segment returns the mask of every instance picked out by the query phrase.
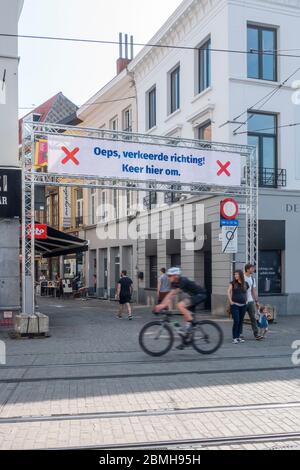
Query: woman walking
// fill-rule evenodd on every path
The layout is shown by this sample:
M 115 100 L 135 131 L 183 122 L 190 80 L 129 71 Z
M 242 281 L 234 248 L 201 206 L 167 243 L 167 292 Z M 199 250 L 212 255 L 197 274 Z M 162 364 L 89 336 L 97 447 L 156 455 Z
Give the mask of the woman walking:
M 245 280 L 244 275 L 242 270 L 236 270 L 234 273 L 234 279 L 229 285 L 227 295 L 228 293 L 228 299 L 230 303 L 231 314 L 233 319 L 233 326 L 232 331 L 233 339 L 232 343 L 237 344 L 245 340 L 240 338 L 244 317 L 246 312 L 247 304 L 247 291 L 249 287 L 248 283 Z

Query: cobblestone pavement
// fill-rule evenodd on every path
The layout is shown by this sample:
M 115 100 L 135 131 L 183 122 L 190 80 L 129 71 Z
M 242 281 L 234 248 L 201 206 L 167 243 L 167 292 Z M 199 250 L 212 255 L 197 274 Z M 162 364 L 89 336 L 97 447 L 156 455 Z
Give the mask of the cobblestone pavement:
M 11 340 L 6 331 L 0 330 L 0 338 L 6 342 L 7 358 L 6 365 L 0 366 L 0 449 L 23 449 L 126 445 L 149 442 L 199 440 L 199 446 L 192 444 L 187 448 L 211 449 L 294 449 L 300 446 L 300 389 L 299 368 L 291 362 L 293 340 L 300 340 L 300 316 L 281 317 L 276 324 L 271 325 L 267 338 L 259 342 L 253 339 L 249 325 L 245 326 L 246 343 L 233 345 L 230 338 L 231 321 L 227 319 L 218 320 L 224 332 L 224 346 L 212 356 L 203 356 L 190 349 L 179 351 L 174 349 L 162 358 L 152 358 L 141 351 L 138 342 L 138 333 L 144 323 L 153 318 L 147 307 L 134 307 L 134 321 L 118 320 L 115 315 L 117 305 L 113 301 L 41 299 L 39 309 L 50 316 L 51 338 Z M 296 433 L 276 441 L 203 444 L 204 439 L 275 434 Z

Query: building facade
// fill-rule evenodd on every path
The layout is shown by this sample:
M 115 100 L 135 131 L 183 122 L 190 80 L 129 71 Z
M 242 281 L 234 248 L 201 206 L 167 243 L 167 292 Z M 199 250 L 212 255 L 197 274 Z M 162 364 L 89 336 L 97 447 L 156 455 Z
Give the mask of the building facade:
M 300 24 L 300 2 L 296 0 L 264 0 L 260 1 L 220 0 L 185 0 L 149 42 L 163 47 L 144 47 L 121 74 L 100 91 L 98 97 L 114 99 L 124 97 L 124 93 L 119 94 L 118 84 L 123 80 L 129 80 L 137 97 L 129 104 L 136 107 L 133 112 L 134 130 L 150 135 L 166 136 L 174 144 L 177 138 L 187 138 L 218 142 L 255 145 L 258 151 L 259 205 L 259 229 L 258 280 L 260 300 L 277 306 L 281 314 L 296 313 L 300 295 L 297 279 L 297 271 L 300 253 L 297 249 L 297 231 L 300 223 L 299 212 L 300 178 L 299 139 L 295 123 L 299 122 L 299 72 L 296 63 L 287 51 L 291 50 Z M 90 284 L 96 272 L 98 296 L 106 292 L 112 296 L 118 263 L 125 269 L 118 246 L 132 246 L 135 269 L 135 286 L 139 300 L 148 303 L 155 302 L 157 277 L 160 266 L 180 265 L 184 273 L 206 286 L 213 313 L 223 313 L 227 287 L 234 267 L 242 268 L 246 260 L 244 218 L 240 215 L 239 248 L 236 256 L 221 253 L 219 210 L 220 197 L 189 197 L 173 187 L 178 193 L 138 193 L 139 211 L 133 215 L 142 236 L 132 244 L 128 239 L 121 243 L 118 238 L 102 241 L 94 228 L 86 236 L 91 242 L 86 268 Z M 111 113 L 97 108 L 94 97 L 79 116 L 87 126 L 114 129 L 114 116 L 122 116 L 115 110 L 116 103 L 104 106 L 112 106 Z M 187 225 L 193 228 L 194 238 L 191 246 L 191 238 L 184 233 Z M 149 235 L 149 220 L 156 217 L 154 234 Z M 201 224 L 195 220 L 196 211 L 203 211 Z M 117 201 L 111 190 L 106 198 Z M 120 222 L 122 215 L 116 214 L 115 219 Z M 100 196 L 100 205 L 106 201 Z
M 21 150 L 23 135 L 23 122 L 42 123 L 54 123 L 70 125 L 76 125 L 79 121 L 76 114 L 78 107 L 61 92 L 59 92 L 32 110 L 19 120 L 19 145 Z M 63 216 L 63 193 L 61 189 L 53 186 L 35 186 L 35 217 L 36 221 L 42 224 L 46 224 L 58 230 L 62 230 L 65 219 Z M 54 279 L 56 274 L 62 272 L 60 264 L 61 260 L 57 257 L 49 259 L 40 259 L 36 263 L 36 279 L 43 275 L 48 279 Z M 46 139 L 39 139 L 35 145 L 35 170 L 41 172 L 45 171 L 46 160 L 47 156 L 47 148 Z M 76 221 L 74 217 L 67 226 L 67 228 L 76 232 Z M 75 201 L 75 196 L 68 198 Z
M 296 276 L 298 261 L 295 246 L 297 239 L 295 229 L 300 222 L 298 214 L 300 181 L 297 128 L 287 126 L 298 121 L 299 107 L 296 103 L 295 82 L 300 77 L 297 65 L 291 58 L 273 51 L 279 50 L 288 51 L 293 48 L 294 37 L 300 25 L 300 1 L 276 1 L 185 0 L 151 40 L 151 44 L 176 45 L 184 48 L 144 48 L 129 66 L 129 70 L 133 72 L 137 89 L 139 132 L 176 137 L 192 138 L 257 146 L 260 194 L 259 205 L 259 266 L 258 279 L 261 300 L 277 305 L 280 313 L 295 313 L 300 294 Z M 224 309 L 224 300 L 230 275 L 232 258 L 228 255 L 222 255 L 219 239 L 219 199 L 205 201 L 205 224 L 210 224 L 211 250 L 211 259 L 201 265 L 211 264 L 207 271 L 199 269 L 198 254 L 181 250 L 181 265 L 185 273 L 207 285 L 211 284 L 212 309 L 217 313 Z M 241 246 L 235 266 L 241 267 L 246 258 Z M 167 251 L 157 249 L 157 256 L 161 259 L 166 259 Z
M 18 65 L 19 61 L 18 52 L 18 37 L 12 37 L 0 36 L 0 140 L 1 144 L 0 161 L 0 223 L 1 227 L 0 248 L 0 321 L 4 311 L 15 312 L 20 311 L 20 286 L 19 263 L 19 235 L 20 225 L 19 221 L 20 211 L 14 218 L 11 214 L 7 216 L 6 210 L 15 209 L 11 205 L 17 202 L 10 201 L 9 190 L 19 194 L 17 204 L 20 206 L 21 198 L 21 179 L 13 176 L 12 183 L 7 184 L 8 172 L 14 175 L 20 175 L 20 170 L 18 156 Z M 24 2 L 20 0 L 5 0 L 1 2 L 0 27 L 1 32 L 13 35 L 18 35 L 18 23 Z
M 115 298 L 116 285 L 120 277 L 120 271 L 126 268 L 129 276 L 133 277 L 135 294 L 137 290 L 136 265 L 137 261 L 136 242 L 124 236 L 124 224 L 135 216 L 138 199 L 137 192 L 130 189 L 130 184 L 128 191 L 109 189 L 98 190 L 94 189 L 82 189 L 74 190 L 81 195 L 75 206 L 75 218 L 79 218 L 81 229 L 80 235 L 89 241 L 89 250 L 84 259 L 84 265 L 85 281 L 89 288 L 90 295 L 95 295 L 102 298 Z M 117 63 L 117 76 L 79 109 L 77 115 L 81 122 L 79 127 L 90 128 L 110 129 L 112 131 L 124 131 L 128 133 L 137 132 L 137 113 L 135 84 L 126 67 L 130 63 L 128 59 L 120 57 Z

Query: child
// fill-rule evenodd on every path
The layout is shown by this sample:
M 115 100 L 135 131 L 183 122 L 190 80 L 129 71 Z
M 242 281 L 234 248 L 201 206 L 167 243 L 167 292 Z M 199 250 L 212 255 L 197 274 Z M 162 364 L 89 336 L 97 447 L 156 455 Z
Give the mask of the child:
M 259 334 L 262 338 L 265 338 L 265 335 L 268 330 L 268 310 L 266 306 L 262 305 L 259 308 L 259 317 L 258 322 L 257 322 L 260 329 Z

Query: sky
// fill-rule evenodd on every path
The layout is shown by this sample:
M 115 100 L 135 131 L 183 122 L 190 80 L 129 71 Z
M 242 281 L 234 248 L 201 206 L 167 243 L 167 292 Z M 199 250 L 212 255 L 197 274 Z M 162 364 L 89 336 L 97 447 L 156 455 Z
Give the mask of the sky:
M 134 36 L 134 42 L 145 43 L 150 39 L 179 5 L 181 0 L 103 0 L 25 0 L 19 23 L 19 34 L 29 35 L 70 37 L 118 41 L 120 31 Z M 119 54 L 118 45 L 107 45 L 75 43 L 19 38 L 19 54 L 21 58 L 19 68 L 19 115 L 22 116 L 30 112 L 23 107 L 37 106 L 61 90 L 74 104 L 81 105 L 111 79 L 116 73 L 116 60 Z M 135 56 L 141 48 L 135 47 Z

